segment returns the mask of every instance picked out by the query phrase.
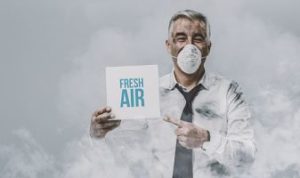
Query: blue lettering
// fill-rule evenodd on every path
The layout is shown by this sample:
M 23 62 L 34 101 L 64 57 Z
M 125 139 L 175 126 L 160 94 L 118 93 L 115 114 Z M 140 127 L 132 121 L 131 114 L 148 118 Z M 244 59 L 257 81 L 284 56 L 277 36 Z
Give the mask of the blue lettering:
M 127 92 L 127 90 L 126 89 L 122 89 L 121 98 L 121 107 L 124 107 L 124 105 L 127 105 L 127 107 L 130 107 L 129 98 Z
M 131 101 L 131 107 L 135 107 L 134 98 L 134 89 L 130 89 Z
M 141 106 L 145 107 L 144 106 L 144 90 L 142 89 L 136 89 L 135 93 L 135 97 L 136 101 L 135 101 L 137 108 L 141 103 Z
M 121 102 L 120 104 L 121 108 L 126 107 L 144 107 L 145 104 L 144 99 L 144 85 L 143 78 L 128 78 L 126 79 L 120 79 L 119 84 L 120 88 L 122 89 L 121 92 Z

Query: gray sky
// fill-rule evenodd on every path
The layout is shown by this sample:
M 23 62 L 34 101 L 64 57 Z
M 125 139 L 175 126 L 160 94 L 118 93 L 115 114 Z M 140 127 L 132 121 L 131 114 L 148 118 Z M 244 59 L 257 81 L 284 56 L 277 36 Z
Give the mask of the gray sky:
M 160 1 L 156 0 L 144 2 L 136 0 L 120 2 L 113 0 L 108 1 L 58 0 L 46 1 L 30 0 L 24 1 L 12 0 L 8 1 L 0 0 L 0 80 L 1 84 L 0 101 L 0 120 L 0 174 L 9 177 L 76 177 L 80 171 L 82 177 L 92 177 L 96 175 L 85 174 L 94 169 L 93 164 L 101 164 L 99 160 L 93 159 L 86 162 L 84 158 L 94 154 L 103 154 L 84 144 L 88 142 L 88 132 L 91 112 L 105 104 L 104 67 L 109 66 L 140 64 L 159 64 L 160 74 L 166 74 L 171 68 L 171 62 L 164 45 L 167 34 L 168 19 L 177 11 L 188 8 L 200 11 L 207 15 L 211 23 L 213 48 L 207 62 L 208 71 L 218 73 L 239 82 L 247 95 L 255 115 L 259 150 L 257 160 L 254 166 L 253 174 L 268 177 L 299 175 L 300 161 L 294 158 L 299 152 L 300 94 L 299 60 L 300 54 L 300 12 L 297 8 L 300 4 L 297 0 L 278 1 L 240 0 L 219 1 L 215 0 L 187 1 L 174 0 Z

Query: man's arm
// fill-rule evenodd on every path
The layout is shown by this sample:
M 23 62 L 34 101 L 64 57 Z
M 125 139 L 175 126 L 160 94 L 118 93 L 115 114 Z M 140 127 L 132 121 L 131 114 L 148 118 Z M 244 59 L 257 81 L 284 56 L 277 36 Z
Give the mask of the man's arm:
M 219 162 L 230 167 L 238 167 L 246 165 L 251 164 L 254 160 L 256 149 L 254 141 L 254 136 L 253 129 L 250 123 L 251 115 L 249 108 L 243 97 L 243 95 L 237 83 L 233 81 L 229 86 L 226 99 L 227 99 L 227 135 L 223 136 L 216 132 L 210 131 L 210 141 L 203 144 L 203 150 L 210 156 L 214 158 Z

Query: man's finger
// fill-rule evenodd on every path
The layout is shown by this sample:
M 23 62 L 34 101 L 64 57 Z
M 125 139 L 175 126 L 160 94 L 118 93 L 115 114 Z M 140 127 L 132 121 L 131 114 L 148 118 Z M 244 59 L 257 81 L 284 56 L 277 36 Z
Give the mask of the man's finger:
M 118 127 L 119 127 L 120 124 L 116 124 L 118 125 L 114 125 L 110 127 L 102 128 L 102 130 L 107 131 L 107 132 L 112 130 Z
M 93 114 L 94 117 L 99 116 L 97 115 L 101 114 L 105 112 L 105 108 L 100 108 L 96 110 Z
M 187 144 L 185 142 L 179 141 L 178 141 L 180 145 L 186 148 L 188 148 Z
M 95 121 L 98 122 L 103 122 L 108 120 L 111 119 L 115 118 L 115 115 L 112 113 L 104 113 L 100 115 L 95 118 Z
M 103 129 L 110 128 L 114 126 L 119 126 L 120 125 L 120 121 L 118 120 L 114 121 L 116 120 L 111 120 L 108 122 L 104 122 L 100 124 L 95 124 L 95 128 L 99 129 Z M 111 122 L 112 121 L 114 122 Z
M 96 110 L 93 114 L 93 116 L 97 117 L 97 116 L 102 114 L 106 112 L 110 112 L 111 110 L 111 108 L 107 106 L 106 107 L 100 108 Z
M 179 127 L 181 128 L 177 128 L 175 131 L 175 134 L 178 136 L 187 136 L 189 131 L 186 127 Z
M 107 106 L 105 108 L 106 112 L 110 112 L 111 111 L 111 107 Z
M 177 139 L 182 142 L 186 143 L 187 139 L 187 137 L 183 136 L 178 136 Z
M 170 116 L 165 116 L 164 119 L 165 121 L 173 124 L 179 127 L 182 127 L 182 123 L 181 120 L 179 120 L 174 118 L 168 117 Z

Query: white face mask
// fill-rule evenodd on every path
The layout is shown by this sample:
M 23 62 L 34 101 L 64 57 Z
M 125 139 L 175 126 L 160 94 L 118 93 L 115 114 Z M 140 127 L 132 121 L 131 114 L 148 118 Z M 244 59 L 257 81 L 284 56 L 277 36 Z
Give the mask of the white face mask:
M 201 64 L 201 59 L 205 58 L 206 57 L 202 57 L 202 53 L 201 52 L 195 45 L 191 44 L 187 44 L 179 53 L 177 57 L 172 56 L 172 57 L 177 58 L 177 63 L 181 70 L 186 73 L 188 74 L 192 74 L 195 73 Z

